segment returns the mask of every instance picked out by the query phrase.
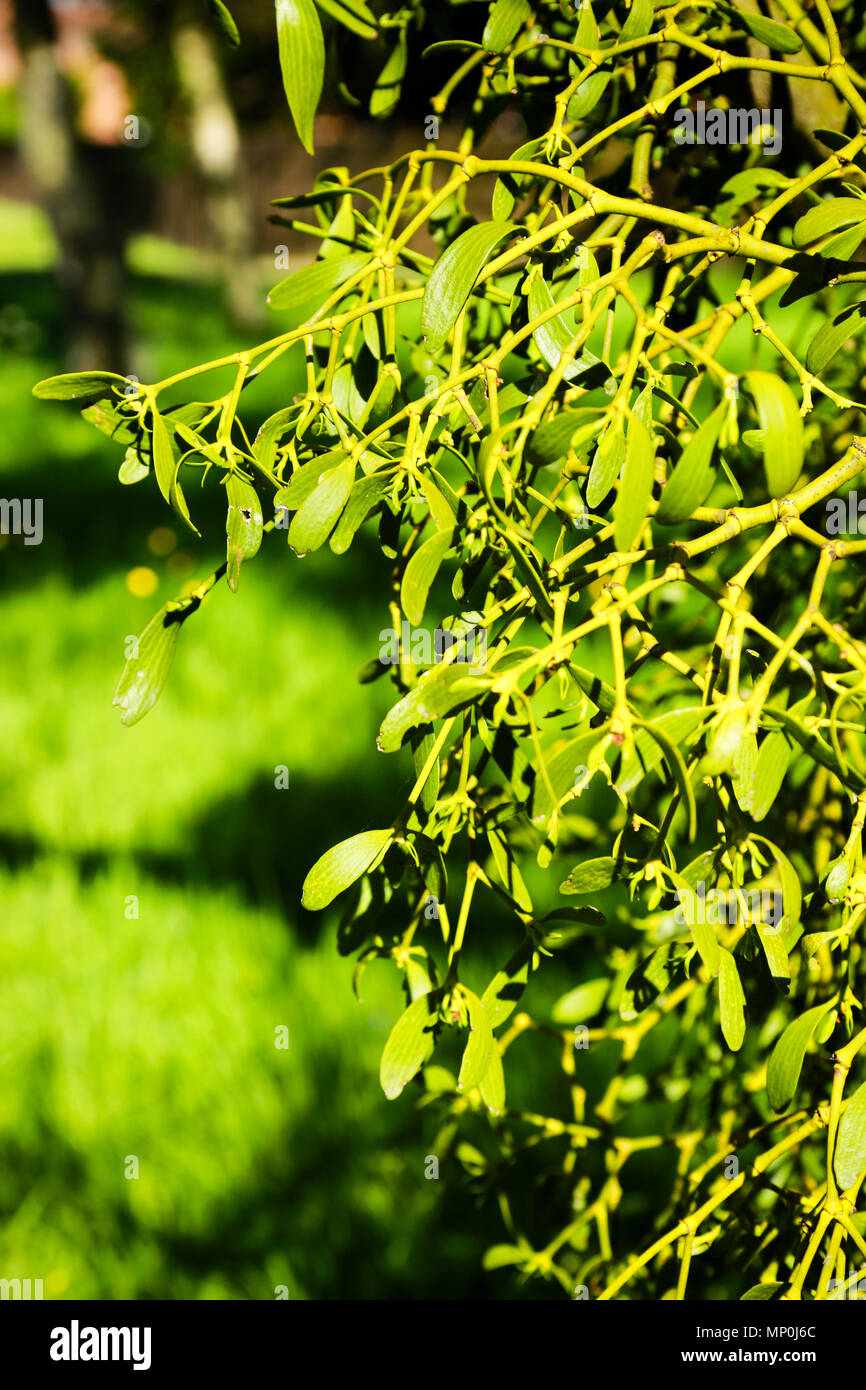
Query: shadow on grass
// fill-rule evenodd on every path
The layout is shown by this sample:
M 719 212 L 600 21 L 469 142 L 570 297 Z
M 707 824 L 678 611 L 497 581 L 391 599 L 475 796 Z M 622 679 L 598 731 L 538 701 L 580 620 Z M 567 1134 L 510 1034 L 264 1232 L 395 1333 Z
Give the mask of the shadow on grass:
M 231 887 L 255 906 L 276 908 L 306 945 L 318 938 L 321 917 L 300 907 L 302 881 L 315 860 L 337 842 L 360 831 L 390 825 L 409 785 L 408 770 L 392 762 L 374 782 L 358 775 L 329 782 L 293 776 L 289 790 L 276 792 L 273 783 L 255 779 L 239 792 L 211 804 L 179 833 L 176 853 L 145 852 L 125 854 L 121 857 L 163 883 L 191 888 Z M 45 855 L 49 847 L 32 834 L 0 833 L 0 858 L 16 873 L 28 868 Z M 90 881 L 119 856 L 115 851 L 78 853 L 64 848 L 63 857 L 76 864 L 82 882 Z

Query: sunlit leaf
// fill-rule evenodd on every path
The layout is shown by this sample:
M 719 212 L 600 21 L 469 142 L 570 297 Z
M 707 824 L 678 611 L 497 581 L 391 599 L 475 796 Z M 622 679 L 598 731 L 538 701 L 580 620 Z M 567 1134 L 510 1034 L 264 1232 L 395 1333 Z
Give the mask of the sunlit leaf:
M 304 881 L 302 893 L 302 905 L 310 911 L 317 911 L 326 907 L 349 886 L 379 863 L 393 837 L 392 829 L 376 829 L 362 832 L 329 849 L 311 868 Z
M 424 291 L 421 314 L 421 331 L 431 352 L 439 351 L 452 330 L 487 259 L 500 242 L 514 234 L 517 229 L 511 222 L 482 222 L 470 228 L 456 239 L 440 257 L 434 266 Z
M 280 63 L 285 92 L 298 135 L 308 153 L 313 154 L 313 124 L 323 84 L 325 53 L 321 24 L 313 0 L 276 0 L 276 18 Z

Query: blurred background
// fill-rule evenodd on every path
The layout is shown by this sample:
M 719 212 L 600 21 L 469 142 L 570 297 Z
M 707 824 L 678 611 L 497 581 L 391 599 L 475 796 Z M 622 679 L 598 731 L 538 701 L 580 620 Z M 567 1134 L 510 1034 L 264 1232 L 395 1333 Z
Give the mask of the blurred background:
M 335 913 L 309 917 L 298 906 L 305 870 L 335 839 L 390 820 L 407 768 L 375 753 L 375 734 L 389 691 L 354 678 L 376 649 L 388 579 L 375 548 L 297 560 L 271 545 L 244 572 L 236 598 L 220 587 L 183 638 L 167 690 L 143 724 L 123 730 L 110 703 L 130 636 L 140 633 L 159 606 L 217 565 L 223 516 L 198 501 L 202 545 L 179 533 L 153 487 L 119 487 L 120 450 L 66 406 L 34 401 L 31 386 L 53 372 L 99 366 L 151 381 L 282 329 L 263 305 L 283 245 L 296 270 L 316 245 L 268 222 L 269 199 L 309 188 L 317 167 L 379 163 L 420 141 L 436 71 L 411 67 L 401 121 L 373 122 L 330 90 L 316 123 L 316 160 L 303 154 L 284 104 L 270 2 L 234 0 L 243 46 L 234 51 L 211 25 L 206 0 L 0 0 L 0 493 L 44 501 L 43 543 L 0 535 L 3 645 L 0 649 L 0 1277 L 43 1278 L 45 1298 L 272 1298 L 279 1285 L 293 1298 L 494 1297 L 510 1291 L 510 1275 L 482 1273 L 481 1253 L 501 1233 L 496 1211 L 476 1211 L 460 1180 L 424 1180 L 433 1127 L 409 1096 L 388 1104 L 378 1088 L 378 1056 L 402 1002 L 393 969 L 374 965 L 354 999 L 350 962 L 335 951 Z M 252 428 L 300 389 L 299 363 L 289 358 L 258 387 Z M 506 114 L 496 137 L 513 150 L 523 129 Z M 368 87 L 380 65 L 367 44 L 357 82 Z M 471 3 L 462 12 L 477 30 L 486 8 Z M 277 766 L 289 768 L 289 789 L 275 789 Z

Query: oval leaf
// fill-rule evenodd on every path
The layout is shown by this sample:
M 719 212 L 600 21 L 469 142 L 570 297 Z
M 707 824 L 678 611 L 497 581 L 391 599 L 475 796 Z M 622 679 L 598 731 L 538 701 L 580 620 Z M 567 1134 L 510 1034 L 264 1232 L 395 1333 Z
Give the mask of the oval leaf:
M 837 232 L 844 227 L 866 221 L 866 199 L 849 197 L 827 199 L 812 207 L 794 226 L 793 239 L 795 247 L 802 248 L 832 232 Z
M 753 37 L 770 48 L 783 53 L 796 53 L 802 48 L 802 41 L 797 33 L 789 25 L 768 19 L 761 15 L 740 11 L 738 16 L 746 29 Z
M 176 645 L 182 623 L 194 606 L 188 601 L 184 604 L 168 603 L 156 614 L 137 641 L 134 653 L 127 661 L 111 702 L 121 710 L 121 723 L 126 726 L 134 725 L 152 708 L 164 688 L 174 657 Z
M 839 1125 L 834 1158 L 834 1168 L 840 1188 L 846 1190 L 856 1185 L 866 1169 L 866 1082 L 864 1082 L 853 1095 L 842 1114 Z
M 790 762 L 792 752 L 790 742 L 782 731 L 776 730 L 766 735 L 758 750 L 757 761 L 755 765 L 751 814 L 755 821 L 762 821 L 773 805 L 783 782 Z
M 494 1052 L 499 1053 L 493 1037 L 490 1018 L 482 1001 L 472 992 L 464 989 L 469 1015 L 470 1037 L 465 1049 L 458 1078 L 457 1089 L 465 1091 L 470 1090 L 479 1085 L 483 1079 L 491 1062 Z
M 724 1039 L 731 1051 L 739 1051 L 745 1035 L 745 998 L 735 960 L 728 950 L 719 946 L 719 977 L 720 1021 Z
M 625 432 L 622 418 L 618 413 L 601 438 L 589 474 L 586 490 L 586 503 L 589 508 L 595 509 L 609 492 L 619 476 L 626 456 Z
M 435 264 L 425 288 L 421 313 L 421 331 L 431 352 L 439 351 L 453 328 L 464 306 L 485 262 L 498 243 L 515 232 L 516 228 L 511 222 L 484 222 L 468 229 L 451 244 Z
M 676 524 L 689 518 L 697 507 L 701 506 L 712 487 L 714 476 L 712 460 L 727 411 L 727 406 L 723 404 L 716 408 L 700 427 L 686 446 L 663 490 L 656 518 L 661 525 Z
M 315 300 L 322 301 L 338 286 L 343 283 L 369 260 L 368 256 L 356 252 L 345 255 L 330 257 L 317 261 L 294 272 L 276 285 L 267 296 L 267 305 L 276 310 L 292 309 Z
M 346 458 L 343 463 L 328 472 L 302 504 L 293 518 L 288 535 L 289 545 L 301 556 L 321 547 L 327 540 L 338 521 L 352 490 L 355 473 L 355 464 L 351 458 Z
M 846 342 L 856 337 L 866 323 L 866 303 L 861 302 L 855 305 L 848 306 L 822 325 L 811 341 L 807 350 L 805 362 L 808 371 L 820 375 Z
M 614 882 L 617 875 L 617 863 L 612 857 L 601 857 L 583 863 L 577 866 L 562 884 L 559 891 L 564 894 L 584 894 L 594 892 L 607 887 Z
M 33 387 L 33 395 L 41 399 L 66 400 L 89 398 L 94 399 L 109 395 L 116 384 L 125 385 L 125 379 L 111 372 L 87 372 L 64 374 L 45 379 Z
M 825 1003 L 812 1008 L 786 1027 L 773 1050 L 767 1067 L 767 1093 L 770 1107 L 779 1113 L 788 1107 L 796 1091 L 806 1050 L 816 1030 L 836 1006 Z
M 531 8 L 527 0 L 494 0 L 482 37 L 482 45 L 487 51 L 496 53 L 502 52 L 512 41 L 531 15 Z
M 802 470 L 804 453 L 803 423 L 795 397 L 785 381 L 778 376 L 763 371 L 749 371 L 745 377 L 752 391 L 764 439 L 763 444 L 765 472 L 770 495 L 775 498 L 781 498 L 792 488 Z
M 648 429 L 636 415 L 632 415 L 627 429 L 625 463 L 621 481 L 614 508 L 614 543 L 618 551 L 628 552 L 636 540 L 646 519 L 653 486 L 655 452 L 653 439 Z
M 452 531 L 439 531 L 422 544 L 410 558 L 403 576 L 401 587 L 401 605 L 411 624 L 418 625 L 422 621 L 429 591 L 441 564 L 452 543 Z
M 577 986 L 558 999 L 552 1008 L 551 1017 L 554 1023 L 568 1025 L 578 1024 L 593 1017 L 602 1009 L 611 984 L 610 979 L 605 977 L 589 981 Z
M 334 898 L 380 862 L 392 838 L 392 829 L 376 829 L 362 832 L 329 849 L 313 866 L 305 878 L 302 891 L 302 905 L 310 911 L 320 910 L 328 906 Z
M 261 505 L 255 489 L 251 484 L 235 475 L 230 475 L 226 483 L 228 504 L 227 523 L 227 580 L 230 590 L 236 591 L 242 563 L 256 555 L 261 545 L 263 530 L 263 517 Z
M 433 996 L 428 993 L 415 1000 L 398 1019 L 387 1040 L 380 1063 L 380 1083 L 387 1099 L 393 1099 L 399 1096 L 408 1082 L 413 1078 L 432 1054 L 435 1044 L 434 1027 L 437 1015 Z

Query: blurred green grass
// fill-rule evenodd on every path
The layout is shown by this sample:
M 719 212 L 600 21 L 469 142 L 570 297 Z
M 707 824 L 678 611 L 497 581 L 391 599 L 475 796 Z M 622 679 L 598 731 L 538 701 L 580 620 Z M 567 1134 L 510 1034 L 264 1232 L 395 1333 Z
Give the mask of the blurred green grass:
M 354 680 L 382 626 L 380 574 L 372 553 L 296 558 L 273 544 L 243 574 L 236 597 L 221 586 L 184 630 L 168 688 L 143 724 L 123 730 L 110 700 L 124 660 L 124 645 L 191 573 L 204 577 L 220 555 L 181 537 L 169 556 L 155 556 L 147 541 L 168 516 L 153 489 L 117 485 L 120 451 L 68 409 L 34 401 L 33 382 L 62 368 L 62 333 L 38 215 L 21 208 L 0 220 L 1 472 L 3 495 L 44 498 L 45 539 L 37 548 L 11 538 L 0 551 L 4 643 L 0 649 L 0 862 L 2 1017 L 0 1024 L 0 1275 L 44 1278 L 46 1298 L 271 1298 L 282 1284 L 292 1297 L 487 1297 L 507 1287 L 481 1272 L 480 1256 L 498 1232 L 495 1215 L 472 1218 L 460 1181 L 426 1181 L 423 1168 L 432 1131 L 407 1098 L 389 1105 L 378 1090 L 378 1056 L 401 1001 L 394 972 L 373 966 L 364 976 L 363 1005 L 351 993 L 351 966 L 335 950 L 333 913 L 322 923 L 298 907 L 303 872 L 336 837 L 388 819 L 406 768 L 375 754 L 374 736 L 388 692 Z M 136 273 L 130 304 L 135 349 L 160 374 L 238 347 L 213 285 Z M 288 400 L 296 387 L 288 371 L 253 403 L 259 419 Z M 155 572 L 157 591 L 138 599 L 124 581 L 136 565 Z M 194 497 L 212 535 L 220 535 L 219 511 Z M 289 790 L 273 785 L 278 764 L 289 768 Z M 273 1045 L 280 1025 L 289 1028 L 289 1050 Z M 139 1179 L 124 1176 L 130 1155 L 139 1159 Z

